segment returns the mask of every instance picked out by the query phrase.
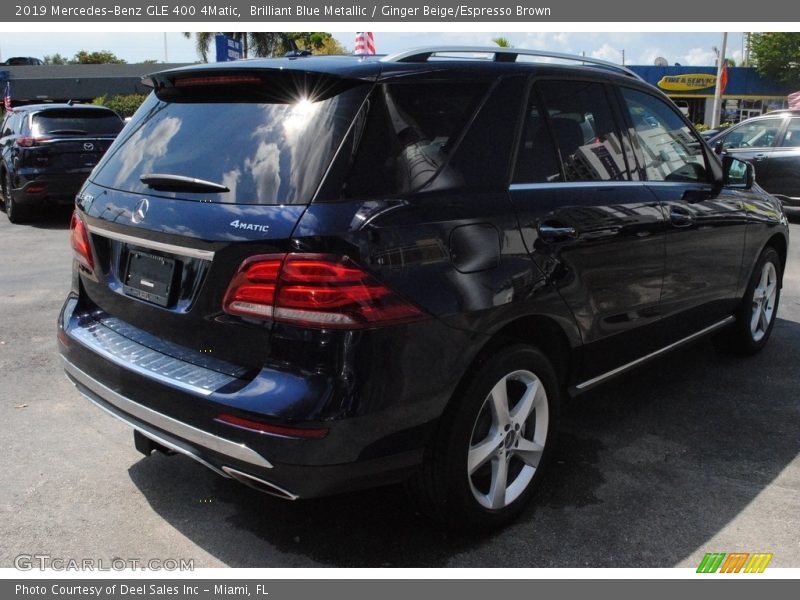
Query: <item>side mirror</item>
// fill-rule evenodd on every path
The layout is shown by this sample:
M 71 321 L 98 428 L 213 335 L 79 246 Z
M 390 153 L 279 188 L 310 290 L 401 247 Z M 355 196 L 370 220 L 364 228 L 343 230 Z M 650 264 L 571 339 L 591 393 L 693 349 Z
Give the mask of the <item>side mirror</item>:
M 723 149 L 723 144 L 724 144 L 723 140 L 718 140 L 714 145 L 713 149 L 715 153 L 719 155 L 722 153 Z
M 747 190 L 751 189 L 755 181 L 755 170 L 752 164 L 732 157 L 728 155 L 723 157 L 723 185 L 728 187 Z

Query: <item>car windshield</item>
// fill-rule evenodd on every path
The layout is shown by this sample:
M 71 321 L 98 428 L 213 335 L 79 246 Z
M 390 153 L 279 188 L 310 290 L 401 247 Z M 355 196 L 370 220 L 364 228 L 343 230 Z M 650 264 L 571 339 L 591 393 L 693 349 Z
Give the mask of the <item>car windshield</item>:
M 249 204 L 290 204 L 310 202 L 368 90 L 369 85 L 359 84 L 342 92 L 317 101 L 298 97 L 291 101 L 259 95 L 247 95 L 247 91 L 225 88 L 225 94 L 192 89 L 184 92 L 164 95 L 164 101 L 152 93 L 136 114 L 123 135 L 115 142 L 98 168 L 92 181 L 104 186 L 125 191 L 224 203 Z M 216 184 L 229 191 L 196 191 L 147 185 L 142 179 L 149 180 L 152 174 L 199 179 Z

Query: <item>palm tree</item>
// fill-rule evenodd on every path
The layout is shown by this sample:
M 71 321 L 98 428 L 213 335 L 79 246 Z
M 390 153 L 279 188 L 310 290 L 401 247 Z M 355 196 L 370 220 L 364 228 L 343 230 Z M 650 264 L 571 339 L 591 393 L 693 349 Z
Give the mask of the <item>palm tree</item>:
M 243 43 L 243 58 L 251 56 L 257 57 L 280 56 L 293 49 L 296 43 L 297 48 L 323 51 L 333 46 L 335 49 L 335 41 L 330 33 L 324 32 L 233 32 L 222 34 Z M 194 32 L 197 52 L 204 62 L 208 62 L 208 51 L 217 33 L 211 32 Z M 193 33 L 185 32 L 184 35 L 187 39 L 192 37 Z
M 513 46 L 512 45 L 508 39 L 504 37 L 496 37 L 498 38 L 493 38 L 492 41 L 494 43 L 499 47 L 504 48 L 510 48 Z

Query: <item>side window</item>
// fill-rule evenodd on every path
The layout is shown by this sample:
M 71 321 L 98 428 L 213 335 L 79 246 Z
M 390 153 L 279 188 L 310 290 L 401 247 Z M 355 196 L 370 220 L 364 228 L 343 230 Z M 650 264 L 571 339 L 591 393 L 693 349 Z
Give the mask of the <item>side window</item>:
M 450 154 L 460 138 L 488 89 L 488 84 L 464 82 L 428 82 L 424 83 L 390 83 L 378 85 L 370 97 L 364 125 L 343 190 L 344 198 L 402 194 L 417 191 L 429 183 L 444 170 L 443 176 L 450 178 L 451 182 L 458 180 L 458 173 L 448 173 L 445 167 Z
M 536 94 L 532 91 L 527 105 L 520 144 L 518 151 L 513 183 L 534 183 L 563 181 L 558 155 L 537 98 Z
M 544 111 L 557 146 L 564 172 L 567 181 L 602 181 L 630 179 L 617 127 L 603 85 L 598 83 L 578 81 L 542 81 L 536 85 L 543 99 Z
M 783 147 L 800 147 L 800 118 L 794 118 L 790 120 L 789 125 L 780 145 Z
M 723 137 L 723 149 L 751 148 L 752 147 L 768 147 L 772 146 L 777 136 L 783 122 L 782 118 L 774 118 L 770 119 L 763 119 L 750 123 L 745 123 L 734 128 Z
M 701 142 L 697 136 L 684 122 L 671 106 L 657 97 L 631 89 L 622 88 L 622 92 L 634 129 L 639 159 L 649 181 L 689 182 L 708 181 L 708 173 Z

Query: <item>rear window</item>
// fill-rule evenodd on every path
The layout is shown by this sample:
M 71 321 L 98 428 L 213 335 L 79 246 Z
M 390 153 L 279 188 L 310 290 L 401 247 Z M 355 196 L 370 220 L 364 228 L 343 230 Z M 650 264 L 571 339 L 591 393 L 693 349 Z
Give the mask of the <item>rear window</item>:
M 96 169 L 93 181 L 101 185 L 120 190 L 159 196 L 238 204 L 294 204 L 310 202 L 368 91 L 369 85 L 356 82 L 340 85 L 303 80 L 306 92 L 291 89 L 297 84 L 283 76 L 258 74 L 260 81 L 253 85 L 208 86 L 198 77 L 199 85 L 164 89 L 150 95 Z M 225 186 L 230 191 L 210 192 L 154 189 L 141 182 L 141 176 L 150 174 L 195 178 Z
M 51 110 L 35 113 L 32 117 L 31 127 L 33 135 L 37 136 L 44 135 L 117 135 L 122 129 L 124 124 L 121 118 L 111 111 L 95 110 L 69 109 L 71 110 Z

